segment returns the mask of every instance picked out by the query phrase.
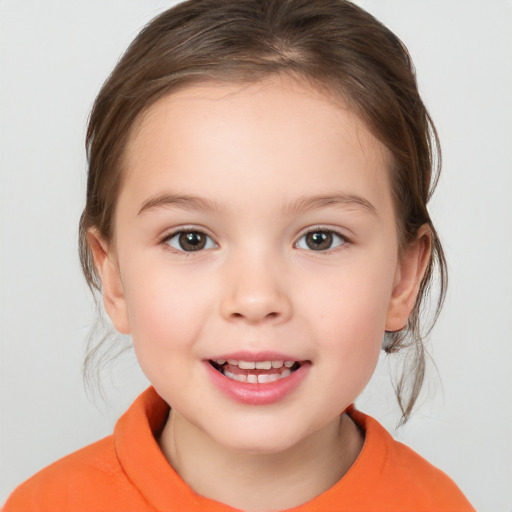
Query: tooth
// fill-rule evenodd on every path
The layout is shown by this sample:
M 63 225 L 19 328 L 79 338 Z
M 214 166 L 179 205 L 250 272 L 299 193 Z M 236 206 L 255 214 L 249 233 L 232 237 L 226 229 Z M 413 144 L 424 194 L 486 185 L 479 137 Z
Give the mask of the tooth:
M 255 364 L 255 368 L 258 369 L 267 370 L 271 369 L 272 365 L 272 362 L 270 361 L 264 361 L 260 362 L 256 362 Z
M 261 374 L 257 376 L 258 383 L 269 383 L 277 380 L 282 377 L 278 374 Z
M 247 382 L 253 384 L 259 383 L 258 382 L 259 380 L 257 375 L 253 374 L 248 374 L 247 377 Z
M 227 361 L 229 365 L 237 365 L 238 363 L 238 361 L 237 360 L 229 359 Z
M 219 365 L 223 365 L 226 361 L 227 360 L 221 359 L 217 359 L 216 362 Z
M 247 382 L 247 378 L 246 375 L 240 374 L 234 374 L 228 371 L 224 371 L 224 375 L 229 378 L 236 381 L 243 382 Z
M 238 365 L 240 369 L 254 369 L 255 367 L 255 363 L 253 362 L 246 361 L 240 360 L 242 361 L 238 361 Z
M 284 364 L 283 361 L 272 361 L 272 368 L 281 368 L 283 365 Z
M 287 369 L 285 370 L 280 374 L 280 378 L 284 378 L 290 375 L 291 375 L 291 371 Z
M 290 368 L 292 367 L 295 362 L 296 361 L 285 361 L 284 363 L 285 367 Z

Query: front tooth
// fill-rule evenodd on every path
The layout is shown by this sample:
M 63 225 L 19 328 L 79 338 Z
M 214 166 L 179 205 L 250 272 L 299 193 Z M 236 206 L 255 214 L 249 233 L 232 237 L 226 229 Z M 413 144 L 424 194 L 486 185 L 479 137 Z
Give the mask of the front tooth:
M 242 361 L 238 361 L 238 365 L 240 369 L 255 369 L 255 363 L 253 362 L 246 361 L 240 360 Z
M 247 376 L 244 374 L 234 374 L 228 371 L 224 371 L 224 375 L 229 378 L 236 381 L 243 382 L 247 382 Z
M 238 361 L 237 360 L 229 359 L 227 361 L 229 365 L 234 365 L 234 366 L 238 364 Z
M 258 382 L 258 376 L 254 374 L 248 374 L 247 377 L 247 382 L 253 384 L 259 383 Z
M 285 361 L 284 363 L 285 367 L 290 368 L 292 367 L 295 362 L 293 361 Z
M 283 365 L 284 364 L 283 361 L 272 361 L 272 368 L 281 368 Z
M 258 369 L 267 370 L 271 369 L 272 365 L 272 362 L 270 361 L 263 361 L 259 362 L 256 362 L 255 364 L 255 368 Z
M 258 383 L 269 383 L 277 380 L 281 378 L 280 374 L 274 373 L 276 374 L 259 374 L 257 377 Z

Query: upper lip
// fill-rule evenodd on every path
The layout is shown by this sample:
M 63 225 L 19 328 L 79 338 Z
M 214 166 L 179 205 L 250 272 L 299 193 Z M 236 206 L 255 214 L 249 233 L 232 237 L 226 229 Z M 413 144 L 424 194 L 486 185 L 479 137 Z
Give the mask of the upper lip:
M 257 352 L 241 351 L 229 353 L 221 353 L 207 359 L 214 361 L 219 360 L 231 360 L 255 362 L 268 361 L 303 361 L 304 359 L 295 357 L 297 356 L 273 351 L 259 351 Z

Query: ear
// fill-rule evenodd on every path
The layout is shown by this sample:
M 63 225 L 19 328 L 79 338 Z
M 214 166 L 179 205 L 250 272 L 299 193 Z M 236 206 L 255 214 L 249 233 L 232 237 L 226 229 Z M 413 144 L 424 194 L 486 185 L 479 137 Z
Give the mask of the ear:
M 88 231 L 87 236 L 88 243 L 92 253 L 96 269 L 101 278 L 104 307 L 114 326 L 117 331 L 123 334 L 130 334 L 130 329 L 126 305 L 120 273 L 115 256 L 107 243 L 101 236 L 97 230 L 93 228 Z
M 419 230 L 416 240 L 406 248 L 397 266 L 393 290 L 386 318 L 386 331 L 397 331 L 403 329 L 407 324 L 408 319 L 414 307 L 420 286 L 422 280 L 430 260 L 432 235 L 430 227 L 425 224 Z

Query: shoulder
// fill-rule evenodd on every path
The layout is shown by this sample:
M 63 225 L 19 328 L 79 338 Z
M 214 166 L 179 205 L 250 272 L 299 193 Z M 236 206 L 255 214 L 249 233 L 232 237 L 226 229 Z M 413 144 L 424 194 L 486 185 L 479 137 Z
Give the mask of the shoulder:
M 18 487 L 11 495 L 3 508 L 3 512 L 20 511 L 28 512 L 33 510 L 44 511 L 52 511 L 65 510 L 71 496 L 75 503 L 90 502 L 90 496 L 98 493 L 102 494 L 107 487 L 120 484 L 123 480 L 122 470 L 116 456 L 113 436 L 110 436 L 79 450 L 59 460 L 37 473 Z
M 156 474 L 161 473 L 168 488 L 170 482 L 177 479 L 155 441 L 155 435 L 162 428 L 168 413 L 168 407 L 151 387 L 139 396 L 124 415 L 119 419 L 114 430 L 114 434 L 64 457 L 41 471 L 19 486 L 10 496 L 4 506 L 3 512 L 93 512 L 134 511 L 140 512 L 157 509 L 149 504 L 148 496 L 154 496 L 153 484 Z
M 386 503 L 390 510 L 443 511 L 474 511 L 473 507 L 452 479 L 407 446 L 393 439 L 391 435 L 374 419 L 355 410 L 350 410 L 349 415 L 365 432 L 365 443 L 359 458 L 354 465 L 352 477 L 359 478 L 361 485 L 369 486 L 368 478 L 372 481 L 372 495 L 378 498 L 383 506 L 380 510 L 387 510 Z
M 414 496 L 414 499 L 448 510 L 454 510 L 453 507 L 468 504 L 466 499 L 456 484 L 450 477 L 407 446 L 397 441 L 391 439 L 388 446 L 388 455 L 383 471 L 389 480 L 393 480 L 404 488 L 406 493 Z M 459 508 L 456 510 L 469 510 L 466 508 Z

